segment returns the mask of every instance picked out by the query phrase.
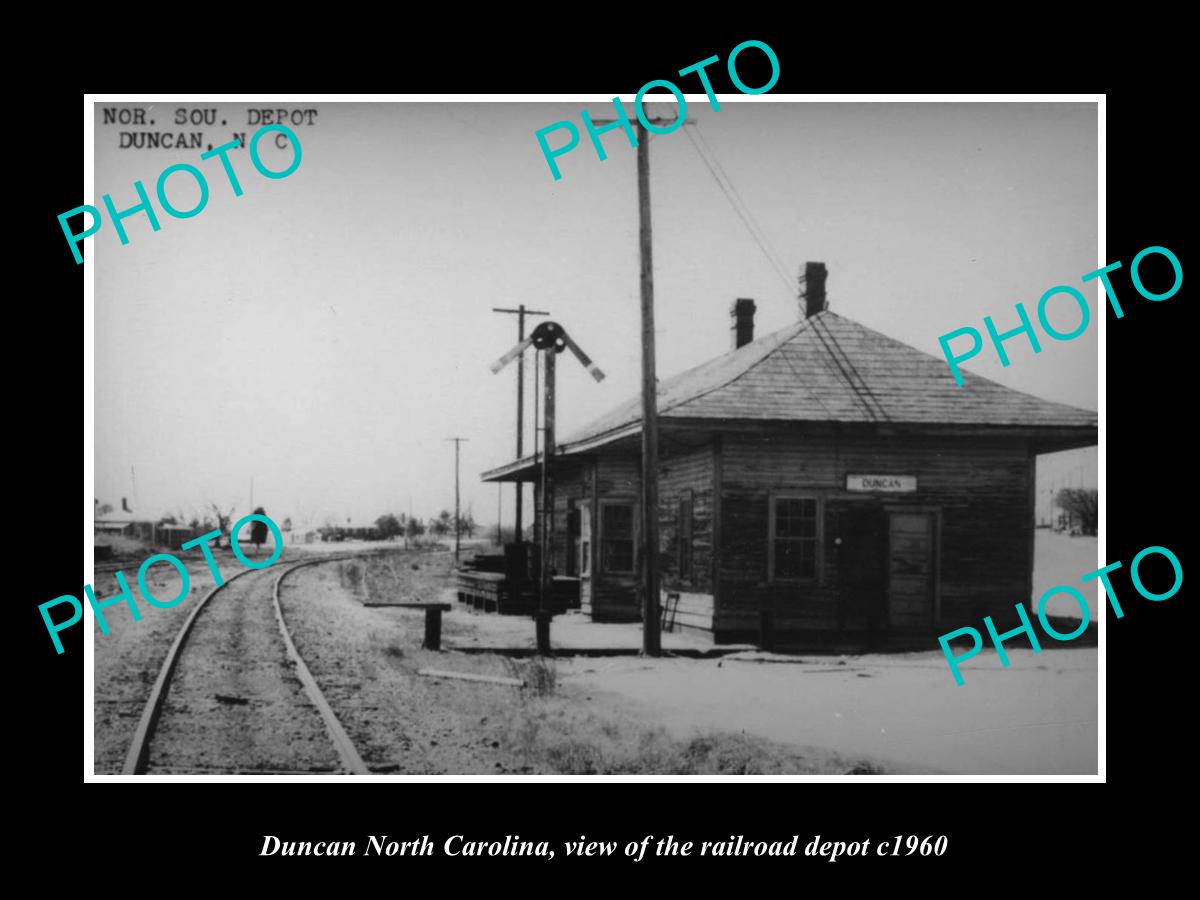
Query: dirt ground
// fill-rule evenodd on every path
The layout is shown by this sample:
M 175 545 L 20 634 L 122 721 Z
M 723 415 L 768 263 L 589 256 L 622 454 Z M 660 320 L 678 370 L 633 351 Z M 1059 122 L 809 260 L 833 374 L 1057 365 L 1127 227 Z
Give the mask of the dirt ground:
M 855 656 L 776 656 L 747 649 L 718 658 L 640 658 L 639 626 L 597 625 L 576 614 L 555 618 L 551 636 L 556 647 L 587 651 L 545 662 L 487 651 L 532 647 L 532 620 L 479 613 L 453 601 L 447 580 L 453 557 L 450 553 L 393 551 L 365 560 L 322 564 L 300 570 L 283 582 L 282 609 L 298 648 L 368 766 L 379 773 L 512 774 L 674 774 L 843 773 L 1083 774 L 1096 772 L 1096 648 L 1009 651 L 1014 665 L 1004 670 L 991 650 L 964 665 L 965 685 L 957 687 L 940 652 Z M 117 772 L 165 652 L 191 606 L 212 584 L 203 560 L 184 555 L 194 580 L 190 600 L 169 611 L 144 607 L 142 622 L 131 622 L 124 608 L 113 607 L 112 635 L 96 635 L 96 771 Z M 445 618 L 442 653 L 422 650 L 423 612 L 366 606 L 362 603 L 450 599 L 454 608 Z M 1074 583 L 1085 570 L 1072 555 L 1077 540 L 1049 534 L 1061 546 L 1037 572 L 1051 584 Z M 419 676 L 421 667 L 520 678 L 527 688 Z M 168 567 L 155 567 L 154 590 L 173 597 L 179 583 Z M 693 639 L 664 634 L 666 650 L 680 653 L 705 647 Z M 224 573 L 243 569 L 227 550 L 217 557 Z M 116 591 L 110 576 L 98 576 L 101 598 Z M 590 656 L 600 647 L 625 648 L 626 655 Z M 308 556 L 301 547 L 284 558 Z
M 452 560 L 448 553 L 412 558 L 400 552 L 364 564 L 342 563 L 306 568 L 287 580 L 282 595 L 283 611 L 299 650 L 369 767 L 378 772 L 468 774 L 839 773 L 876 770 L 868 760 L 800 745 L 786 746 L 761 737 L 711 728 L 677 738 L 650 716 L 630 712 L 624 696 L 560 677 L 570 663 L 455 651 L 432 652 L 421 649 L 424 612 L 363 606 L 361 600 L 427 594 L 443 584 Z M 478 645 L 489 624 L 520 622 L 532 635 L 532 620 L 482 615 L 455 608 L 446 618 L 443 636 L 445 647 Z M 418 676 L 421 668 L 522 679 L 527 688 Z M 394 575 L 404 585 L 388 584 L 385 575 Z
M 1107 560 L 1097 562 L 1098 554 L 1098 542 L 1096 537 L 1080 536 L 1074 537 L 1045 528 L 1035 530 L 1034 601 L 1052 586 L 1067 585 L 1080 589 L 1088 601 L 1091 620 L 1096 621 L 1099 581 L 1093 581 L 1086 589 L 1081 582 L 1082 576 L 1096 570 L 1106 564 Z M 1080 620 L 1081 612 L 1077 603 L 1061 594 L 1047 603 L 1048 615 Z

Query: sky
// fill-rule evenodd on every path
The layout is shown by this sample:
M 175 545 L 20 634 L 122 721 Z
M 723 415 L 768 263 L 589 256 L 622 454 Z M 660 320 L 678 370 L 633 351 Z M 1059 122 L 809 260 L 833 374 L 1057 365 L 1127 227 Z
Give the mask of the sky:
M 481 484 L 478 474 L 515 457 L 515 366 L 493 376 L 487 367 L 516 342 L 516 318 L 491 311 L 520 304 L 550 311 L 609 377 L 598 385 L 567 355 L 558 364 L 558 434 L 564 436 L 638 392 L 640 375 L 638 230 L 635 153 L 619 130 L 602 137 L 609 158 L 600 162 L 580 124 L 580 109 L 611 116 L 611 104 L 593 99 L 571 103 L 216 103 L 96 104 L 95 206 L 107 192 L 119 210 L 137 203 L 133 182 L 141 178 L 151 196 L 161 170 L 189 162 L 206 174 L 209 204 L 191 219 L 161 218 L 157 233 L 140 213 L 124 220 L 130 243 L 122 247 L 108 219 L 84 250 L 95 259 L 95 465 L 97 498 L 119 508 L 122 496 L 144 517 L 203 510 L 211 501 L 246 513 L 251 498 L 279 520 L 367 524 L 386 511 L 433 515 L 454 503 L 454 436 L 462 436 L 462 502 L 480 522 L 512 521 L 512 488 Z M 664 378 L 729 350 L 729 305 L 740 296 L 757 301 L 756 337 L 783 327 L 798 317 L 796 276 L 808 259 L 827 263 L 829 309 L 940 358 L 938 336 L 992 315 L 1000 328 L 1017 325 L 1016 302 L 1034 313 L 1043 292 L 1098 268 L 1095 104 L 787 103 L 722 97 L 719 112 L 689 95 L 690 130 L 653 137 L 650 150 L 658 375 Z M 1097 406 L 1097 281 L 1086 286 L 1094 321 L 1071 342 L 1008 342 L 1009 368 L 986 351 L 963 367 L 1033 395 L 1094 410 Z M 229 155 L 245 193 L 235 198 L 216 158 L 201 162 L 199 149 L 122 149 L 122 133 L 203 131 L 204 147 L 256 129 L 248 108 L 316 109 L 294 128 L 302 146 L 301 165 L 285 179 L 261 177 L 242 149 Z M 580 125 L 581 144 L 558 159 L 563 178 L 553 180 L 533 133 L 563 119 Z M 1042 462 L 1038 489 L 1061 476 L 1095 486 L 1095 448 Z M 764 240 L 755 242 L 696 147 L 707 147 Z M 178 209 L 194 206 L 199 191 L 184 173 L 168 180 L 168 197 Z M 281 171 L 293 158 L 270 134 L 261 146 L 264 165 Z M 146 109 L 147 125 L 104 123 L 103 108 Z M 174 126 L 175 112 L 215 108 L 214 127 Z M 1065 309 L 1050 316 L 1065 331 L 1076 322 Z M 670 118 L 674 106 L 663 102 L 652 111 Z

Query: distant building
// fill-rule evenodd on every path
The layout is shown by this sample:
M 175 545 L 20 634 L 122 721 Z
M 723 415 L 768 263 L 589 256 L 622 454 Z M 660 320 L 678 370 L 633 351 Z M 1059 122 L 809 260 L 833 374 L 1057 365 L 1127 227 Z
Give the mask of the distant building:
M 182 544 L 197 536 L 195 532 L 190 526 L 175 524 L 160 524 L 154 527 L 156 536 L 154 545 L 172 549 L 180 549 Z
M 97 518 L 94 523 L 96 534 L 115 534 L 144 541 L 148 543 L 153 543 L 155 538 L 155 524 L 151 521 L 141 520 L 126 516 L 115 516 L 109 515 L 102 518 Z

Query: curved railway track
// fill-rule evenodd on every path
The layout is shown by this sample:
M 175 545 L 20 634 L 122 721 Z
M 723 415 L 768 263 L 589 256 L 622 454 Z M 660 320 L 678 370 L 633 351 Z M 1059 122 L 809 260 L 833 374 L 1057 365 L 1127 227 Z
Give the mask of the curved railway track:
M 169 649 L 140 719 L 121 771 L 128 775 L 151 772 L 333 773 L 370 774 L 367 768 L 298 652 L 287 627 L 280 603 L 280 585 L 289 574 L 308 565 L 349 560 L 353 555 L 299 561 L 282 570 L 253 568 L 236 574 L 204 596 L 191 611 Z M 271 609 L 263 601 L 261 590 L 273 577 Z M 272 616 L 277 629 L 269 627 Z

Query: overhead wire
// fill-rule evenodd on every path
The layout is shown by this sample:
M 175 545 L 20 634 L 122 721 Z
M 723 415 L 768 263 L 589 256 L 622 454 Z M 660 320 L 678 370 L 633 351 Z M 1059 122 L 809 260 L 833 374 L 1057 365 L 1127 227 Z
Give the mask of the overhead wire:
M 697 127 L 699 143 L 686 126 L 684 132 L 720 190 L 790 294 L 793 288 L 779 255 L 770 245 L 770 241 L 709 143 Z M 850 389 L 872 420 L 890 419 L 885 408 L 828 326 L 820 327 L 814 322 L 814 331 Z M 799 374 L 785 354 L 785 360 L 799 380 Z M 797 282 L 805 286 L 806 279 L 802 274 Z M 814 398 L 825 408 L 814 393 Z
M 786 289 L 790 293 L 792 286 L 783 269 L 771 254 L 764 242 L 741 208 L 731 192 L 722 182 L 713 166 L 687 128 L 685 127 L 684 132 L 701 160 L 736 214 L 745 226 L 750 235 L 783 283 Z
M 768 251 L 772 254 L 779 268 L 786 272 L 786 268 L 780 255 L 772 244 L 766 232 L 759 223 L 723 166 L 723 165 L 697 124 L 696 130 L 696 136 L 735 196 L 744 209 L 748 217 L 758 230 Z

